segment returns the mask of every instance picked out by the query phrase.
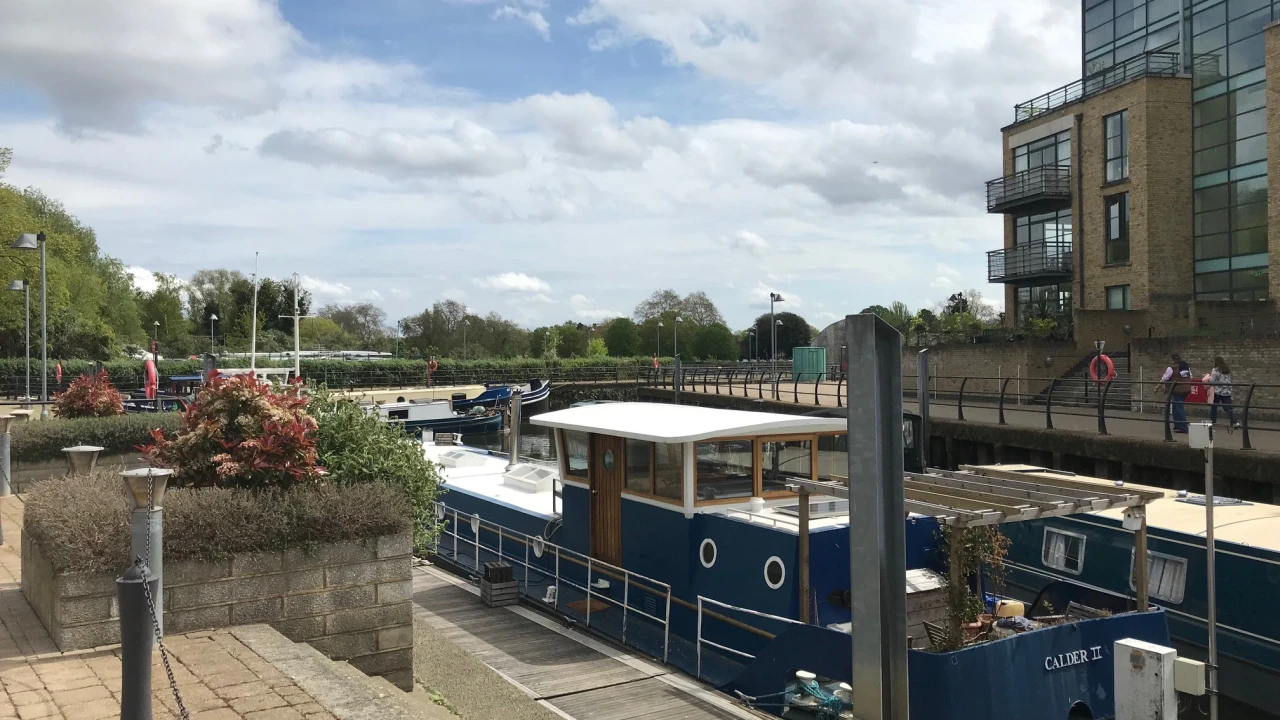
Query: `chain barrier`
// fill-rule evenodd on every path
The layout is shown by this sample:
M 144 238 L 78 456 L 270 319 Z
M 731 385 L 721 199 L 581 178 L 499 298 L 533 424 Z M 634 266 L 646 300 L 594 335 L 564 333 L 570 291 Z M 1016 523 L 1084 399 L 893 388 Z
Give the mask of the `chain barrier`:
M 154 599 L 149 585 L 150 577 L 149 566 L 142 586 L 151 617 L 153 630 L 170 687 L 179 711 L 179 717 L 183 720 L 190 720 L 190 714 L 186 708 L 177 685 L 171 665 L 168 651 L 164 644 Z M 154 506 L 154 476 L 148 475 L 148 506 L 146 556 L 150 559 L 151 551 L 151 535 Z M 144 561 L 142 557 L 135 557 L 134 565 L 143 565 Z

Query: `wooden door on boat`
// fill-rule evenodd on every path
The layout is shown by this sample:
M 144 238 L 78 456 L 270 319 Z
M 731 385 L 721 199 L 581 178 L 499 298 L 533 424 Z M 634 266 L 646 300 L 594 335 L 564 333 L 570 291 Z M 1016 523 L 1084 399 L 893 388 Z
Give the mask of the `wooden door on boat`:
M 621 567 L 621 492 L 624 484 L 625 462 L 625 438 L 594 434 L 591 437 L 591 459 L 589 475 L 591 490 L 591 557 Z

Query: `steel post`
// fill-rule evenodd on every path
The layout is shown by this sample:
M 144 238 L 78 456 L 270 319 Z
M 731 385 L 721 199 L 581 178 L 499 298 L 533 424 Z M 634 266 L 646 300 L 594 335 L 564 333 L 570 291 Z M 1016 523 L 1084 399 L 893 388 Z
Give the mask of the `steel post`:
M 116 582 L 120 623 L 121 647 L 121 679 L 120 720 L 150 720 L 152 716 L 152 655 L 155 638 L 150 609 L 145 595 L 145 583 L 150 582 L 153 595 L 158 592 L 160 583 L 156 579 L 146 580 L 145 565 L 132 564 Z
M 157 608 L 163 608 L 163 508 L 149 509 L 141 508 L 131 511 L 131 549 L 133 558 L 141 558 L 148 567 L 152 577 L 159 583 L 153 595 Z M 161 611 L 155 619 L 163 637 L 163 615 Z
M 1205 451 L 1205 486 L 1206 530 L 1205 534 L 1207 555 L 1206 559 L 1207 591 L 1208 678 L 1209 712 L 1210 720 L 1218 720 L 1218 672 L 1216 626 L 1216 558 L 1214 516 L 1214 471 L 1213 467 L 1214 453 L 1212 439 Z
M 852 635 L 853 715 L 864 720 L 902 720 L 908 717 L 907 655 L 905 578 L 904 471 L 902 419 L 901 334 L 872 314 L 847 316 L 846 329 L 849 363 L 861 371 L 849 376 L 849 395 L 864 400 L 856 405 L 850 403 L 848 415 L 848 450 L 850 563 L 851 577 L 860 579 L 851 589 L 851 614 L 858 631 Z
M 680 393 L 682 381 L 682 367 L 680 357 L 676 354 L 673 359 L 673 388 L 674 404 L 680 404 Z
M 12 421 L 12 416 L 5 415 L 0 421 L 4 431 L 0 434 L 0 474 L 0 496 L 7 496 L 11 494 L 11 435 L 8 427 Z
M 919 351 L 917 358 L 917 384 L 918 410 L 922 420 L 920 444 L 925 467 L 929 467 L 930 415 L 930 399 L 928 390 L 930 377 L 929 360 L 929 351 L 927 348 Z

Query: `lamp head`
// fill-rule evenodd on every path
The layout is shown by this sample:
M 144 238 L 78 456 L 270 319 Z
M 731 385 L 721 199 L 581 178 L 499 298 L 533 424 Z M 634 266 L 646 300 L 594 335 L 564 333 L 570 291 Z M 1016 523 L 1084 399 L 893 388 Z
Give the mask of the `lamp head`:
M 660 327 L 665 327 L 664 323 L 660 322 L 658 322 L 657 327 L 662 328 Z
M 779 320 L 778 320 L 775 322 L 776 326 L 780 327 L 783 325 L 783 321 Z
M 13 291 L 23 291 L 26 287 L 26 280 L 14 280 L 8 285 L 8 290 Z
M 38 249 L 40 238 L 38 234 L 32 233 L 22 233 L 10 247 L 14 249 Z
M 775 292 L 770 292 L 771 300 L 778 302 L 784 302 L 784 298 L 780 294 Z
M 217 315 L 215 314 L 211 314 L 210 319 L 211 321 L 215 321 L 219 319 Z
M 682 317 L 677 316 L 675 319 L 675 323 L 678 323 L 682 321 Z
M 126 497 L 130 503 L 132 509 L 161 508 L 167 484 L 174 471 L 170 469 L 160 468 L 142 468 L 121 472 Z

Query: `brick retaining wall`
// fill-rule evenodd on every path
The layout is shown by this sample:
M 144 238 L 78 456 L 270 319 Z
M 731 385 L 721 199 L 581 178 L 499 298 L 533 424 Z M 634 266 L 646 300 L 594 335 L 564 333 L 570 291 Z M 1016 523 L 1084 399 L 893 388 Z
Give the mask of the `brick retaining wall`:
M 412 689 L 413 635 L 411 604 L 412 533 L 318 546 L 308 552 L 298 549 L 276 553 L 244 554 L 222 562 L 176 562 L 165 565 L 165 632 L 173 634 L 265 622 L 295 642 L 305 641 L 332 659 L 345 660 L 367 674 L 383 676 L 404 690 Z M 73 573 L 56 575 L 39 546 L 23 531 L 22 591 L 62 652 L 119 643 L 119 624 L 114 573 Z

